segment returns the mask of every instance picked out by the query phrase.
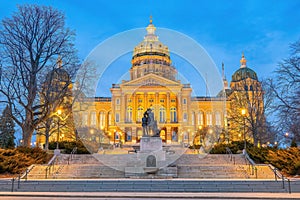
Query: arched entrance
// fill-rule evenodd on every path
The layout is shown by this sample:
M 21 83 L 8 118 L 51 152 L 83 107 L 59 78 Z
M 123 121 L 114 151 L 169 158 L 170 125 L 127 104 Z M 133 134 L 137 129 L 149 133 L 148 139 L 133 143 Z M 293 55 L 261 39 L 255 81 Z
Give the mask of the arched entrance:
M 167 132 L 166 127 L 163 127 L 162 129 L 161 127 L 160 136 L 162 140 L 162 142 L 166 142 L 167 140 Z

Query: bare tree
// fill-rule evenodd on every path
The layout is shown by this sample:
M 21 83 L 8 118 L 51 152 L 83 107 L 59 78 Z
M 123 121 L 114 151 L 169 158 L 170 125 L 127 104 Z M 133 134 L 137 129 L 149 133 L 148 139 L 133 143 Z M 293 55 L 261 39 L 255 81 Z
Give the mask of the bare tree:
M 48 118 L 52 111 L 49 107 L 50 104 L 60 105 L 56 98 L 51 100 L 47 99 L 42 101 L 40 95 L 45 93 L 43 86 L 46 80 L 46 75 L 57 67 L 56 60 L 60 55 L 64 63 L 62 67 L 68 71 L 71 77 L 76 68 L 77 57 L 73 42 L 74 38 L 74 33 L 65 27 L 65 19 L 63 13 L 50 7 L 31 5 L 18 6 L 18 11 L 13 14 L 11 18 L 5 18 L 2 22 L 2 26 L 0 32 L 0 44 L 2 59 L 2 74 L 0 91 L 4 96 L 13 113 L 13 120 L 20 126 L 22 130 L 23 145 L 29 147 L 34 130 L 44 121 Z M 65 94 L 57 95 L 59 98 Z M 68 82 L 64 87 L 68 87 Z
M 229 118 L 230 126 L 230 135 L 233 135 L 237 138 L 244 139 L 252 141 L 252 138 L 255 145 L 265 142 L 270 138 L 267 132 L 267 125 L 265 115 L 266 105 L 270 104 L 265 100 L 264 90 L 263 90 L 260 82 L 248 78 L 243 80 L 242 80 L 238 90 L 233 91 L 233 93 L 229 96 L 230 100 L 231 108 L 228 114 Z M 244 110 L 244 113 L 241 111 Z
M 291 52 L 290 56 L 279 63 L 277 70 L 275 71 L 276 77 L 271 81 L 269 85 L 276 99 L 273 105 L 273 112 L 276 113 L 278 120 L 278 127 L 281 133 L 290 132 L 291 134 L 297 142 L 300 142 L 300 87 L 300 40 L 299 40 L 290 46 Z

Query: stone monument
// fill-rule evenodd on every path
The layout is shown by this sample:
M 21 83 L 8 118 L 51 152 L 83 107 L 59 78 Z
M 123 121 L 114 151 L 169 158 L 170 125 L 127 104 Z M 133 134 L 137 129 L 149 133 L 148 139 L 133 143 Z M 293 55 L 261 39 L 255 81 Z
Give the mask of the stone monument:
M 137 159 L 134 166 L 125 168 L 125 176 L 129 177 L 133 174 L 137 174 L 139 176 L 145 176 L 150 175 L 156 177 L 160 177 L 165 176 L 162 174 L 166 174 L 166 170 L 170 170 L 166 168 L 165 163 L 166 165 L 166 151 L 163 150 L 163 145 L 162 140 L 160 136 L 160 131 L 157 126 L 157 122 L 154 118 L 154 114 L 150 108 L 148 108 L 144 115 L 142 119 L 143 135 L 140 141 L 140 149 L 136 152 Z M 174 173 L 170 173 L 177 177 L 177 168 Z

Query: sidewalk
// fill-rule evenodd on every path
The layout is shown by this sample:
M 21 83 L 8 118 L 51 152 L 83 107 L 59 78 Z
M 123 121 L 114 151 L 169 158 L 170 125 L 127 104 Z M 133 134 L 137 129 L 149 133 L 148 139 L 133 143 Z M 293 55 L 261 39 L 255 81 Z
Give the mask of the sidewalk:
M 131 198 L 131 199 L 138 198 L 147 198 L 151 199 L 155 198 L 164 199 L 170 198 L 175 199 L 200 199 L 204 198 L 213 199 L 211 198 L 218 199 L 277 199 L 300 199 L 300 193 L 289 194 L 287 193 L 157 193 L 153 192 L 149 193 L 135 192 L 0 192 L 0 199 L 5 199 L 8 197 L 21 197 L 50 198 L 48 199 L 55 198 L 55 199 L 62 198 L 77 198 L 75 197 L 84 198 L 107 198 L 111 199 L 116 198 L 122 199 Z

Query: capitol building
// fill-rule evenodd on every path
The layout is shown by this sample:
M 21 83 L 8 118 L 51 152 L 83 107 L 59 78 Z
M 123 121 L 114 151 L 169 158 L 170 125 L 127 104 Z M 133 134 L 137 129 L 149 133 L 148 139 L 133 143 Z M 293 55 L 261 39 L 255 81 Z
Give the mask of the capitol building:
M 237 103 L 238 95 L 243 95 L 247 94 L 254 98 L 257 89 L 261 90 L 260 83 L 255 72 L 247 66 L 247 62 L 243 54 L 240 62 L 240 66 L 232 76 L 230 84 L 226 81 L 223 65 L 223 90 L 216 96 L 192 96 L 193 91 L 190 84 L 183 84 L 177 77 L 177 71 L 172 64 L 169 47 L 160 42 L 155 32 L 156 28 L 151 19 L 149 24 L 146 28 L 147 33 L 142 41 L 133 48 L 133 53 L 131 61 L 131 68 L 129 69 L 130 79 L 123 81 L 119 84 L 113 84 L 110 89 L 111 93 L 111 97 L 82 98 L 82 102 L 77 102 L 77 104 L 85 104 L 85 110 L 80 113 L 81 127 L 88 127 L 99 131 L 106 137 L 110 144 L 138 144 L 143 134 L 142 123 L 142 118 L 145 111 L 150 108 L 154 114 L 155 119 L 160 130 L 160 136 L 165 144 L 176 145 L 186 145 L 199 144 L 203 143 L 205 138 L 213 138 L 214 142 L 221 142 L 243 140 L 242 131 L 245 126 L 242 115 L 238 114 L 240 120 L 233 119 L 234 112 L 240 113 L 240 109 L 246 105 Z M 252 135 L 246 130 L 247 133 L 244 132 L 244 139 L 252 141 Z M 41 135 L 37 140 L 41 143 L 45 142 Z M 56 137 L 51 138 L 55 141 Z

